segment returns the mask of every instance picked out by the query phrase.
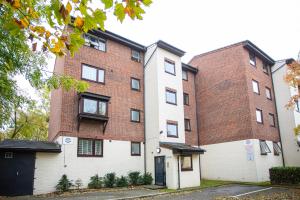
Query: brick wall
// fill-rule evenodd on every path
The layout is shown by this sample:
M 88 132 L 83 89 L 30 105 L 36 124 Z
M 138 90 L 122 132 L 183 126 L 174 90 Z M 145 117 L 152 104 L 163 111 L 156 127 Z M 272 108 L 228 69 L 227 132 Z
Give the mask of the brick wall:
M 243 48 L 243 43 L 239 43 L 227 47 L 194 57 L 189 63 L 199 69 L 196 79 L 196 96 L 197 108 L 198 124 L 200 132 L 200 143 L 203 145 L 240 140 L 254 138 L 278 141 L 278 129 L 269 126 L 267 115 L 264 114 L 267 121 L 264 125 L 257 124 L 255 116 L 255 107 L 261 108 L 265 112 L 275 112 L 275 103 L 265 98 L 265 90 L 261 90 L 261 96 L 255 97 L 252 91 L 252 83 L 251 81 L 253 76 L 260 81 L 263 88 L 266 86 L 272 88 L 271 78 L 263 73 L 261 67 L 261 61 L 257 60 L 258 65 L 255 71 L 249 63 L 249 55 L 247 50 Z
M 144 141 L 144 119 L 143 94 L 144 90 L 143 71 L 143 67 L 142 62 L 139 63 L 131 60 L 131 49 L 128 47 L 107 39 L 107 51 L 103 52 L 90 47 L 84 46 L 76 53 L 74 57 L 66 56 L 64 64 L 64 73 L 77 79 L 81 79 L 81 64 L 83 63 L 104 69 L 105 71 L 105 84 L 96 83 L 92 82 L 88 82 L 90 86 L 87 92 L 109 96 L 111 97 L 108 107 L 108 114 L 109 120 L 104 134 L 103 132 L 103 125 L 98 121 L 86 120 L 82 121 L 79 132 L 77 129 L 78 97 L 75 91 L 66 92 L 62 90 L 61 126 L 59 130 L 61 136 L 62 135 L 106 139 L 140 141 Z M 130 109 L 132 108 L 141 110 L 140 114 L 141 118 L 140 123 L 130 122 Z M 135 91 L 131 90 L 131 77 L 140 79 L 141 91 Z M 51 119 L 56 115 L 51 111 Z M 53 139 L 54 131 L 52 131 L 50 139 Z M 55 125 L 50 123 L 50 127 Z
M 189 105 L 184 105 L 184 114 L 185 118 L 190 119 L 191 129 L 191 131 L 185 131 L 185 138 L 186 144 L 193 145 L 198 145 L 198 138 L 196 111 L 196 105 L 195 86 L 194 82 L 195 76 L 195 74 L 189 71 L 188 72 L 188 80 L 183 80 L 183 92 L 188 94 L 189 96 Z

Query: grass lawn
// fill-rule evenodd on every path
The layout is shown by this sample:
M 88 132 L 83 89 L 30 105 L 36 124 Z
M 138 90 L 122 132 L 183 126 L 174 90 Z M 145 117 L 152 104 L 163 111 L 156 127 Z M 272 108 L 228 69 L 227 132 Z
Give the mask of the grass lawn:
M 235 184 L 248 185 L 265 186 L 269 186 L 271 185 L 270 182 L 266 181 L 268 182 L 244 182 L 230 181 L 214 180 L 207 180 L 203 179 L 201 180 L 201 184 L 200 188 L 204 188 L 220 186 L 230 184 Z

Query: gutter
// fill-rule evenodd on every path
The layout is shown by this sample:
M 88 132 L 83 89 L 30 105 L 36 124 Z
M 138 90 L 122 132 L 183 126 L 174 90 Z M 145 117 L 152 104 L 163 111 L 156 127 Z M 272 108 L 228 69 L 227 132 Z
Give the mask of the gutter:
M 180 155 L 178 155 L 178 189 L 180 189 L 181 188 L 180 183 L 180 162 L 179 164 Z
M 274 82 L 272 74 L 278 70 L 279 68 L 273 72 L 272 71 L 270 68 L 271 72 L 271 75 L 270 73 L 272 82 L 272 87 L 274 95 L 274 100 L 277 119 L 276 119 L 278 127 L 279 137 L 280 142 L 281 146 L 282 155 L 281 155 L 282 157 L 283 167 L 285 167 L 285 162 L 284 155 L 283 151 L 284 153 L 282 142 L 280 128 L 278 116 L 277 107 L 275 93 L 274 86 Z M 280 67 L 280 68 L 284 66 L 285 65 L 281 66 Z

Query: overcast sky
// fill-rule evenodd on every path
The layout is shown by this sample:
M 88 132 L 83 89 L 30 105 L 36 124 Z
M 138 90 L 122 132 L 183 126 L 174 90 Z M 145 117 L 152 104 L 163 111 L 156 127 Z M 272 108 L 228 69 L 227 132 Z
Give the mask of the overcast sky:
M 147 9 L 143 21 L 132 21 L 127 18 L 121 25 L 113 16 L 110 15 L 106 23 L 106 29 L 139 43 L 147 46 L 161 39 L 187 52 L 183 59 L 184 62 L 188 62 L 193 56 L 202 53 L 231 44 L 239 42 L 247 39 L 251 41 L 264 51 L 275 60 L 287 58 L 297 58 L 300 48 L 300 0 L 154 0 L 153 4 Z M 49 61 L 49 70 L 53 70 L 53 61 Z M 29 86 L 22 81 L 22 87 L 27 89 Z

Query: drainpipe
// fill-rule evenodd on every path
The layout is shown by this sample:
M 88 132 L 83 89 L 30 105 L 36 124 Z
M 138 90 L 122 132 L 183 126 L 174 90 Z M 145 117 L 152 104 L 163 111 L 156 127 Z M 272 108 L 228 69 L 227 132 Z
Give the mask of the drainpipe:
M 197 136 L 198 148 L 200 148 L 200 143 L 199 128 L 199 122 L 197 113 L 198 109 L 197 99 L 196 95 L 197 89 L 196 80 L 196 76 L 197 74 L 195 74 L 194 81 L 195 95 L 195 99 L 196 105 L 195 103 L 196 111 L 196 116 L 197 132 Z M 202 178 L 201 168 L 200 153 L 199 156 L 199 173 L 200 183 Z M 200 71 L 198 69 L 198 72 L 197 73 Z
M 278 116 L 277 107 L 275 95 L 274 85 L 273 76 L 272 77 L 273 72 L 272 71 L 270 66 L 270 68 L 271 74 L 270 74 L 272 82 L 272 87 L 274 95 L 274 101 L 275 107 L 276 117 L 277 115 L 276 119 L 278 127 L 279 137 L 279 139 L 281 144 L 281 148 L 282 154 L 281 152 L 282 156 L 281 154 L 282 157 L 283 167 L 285 167 L 285 162 L 284 155 L 283 151 L 284 152 L 282 143 L 281 136 L 279 121 Z
M 179 164 L 180 155 L 178 155 L 178 188 L 179 190 L 181 186 L 180 185 L 180 162 Z

